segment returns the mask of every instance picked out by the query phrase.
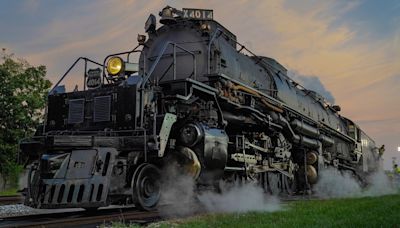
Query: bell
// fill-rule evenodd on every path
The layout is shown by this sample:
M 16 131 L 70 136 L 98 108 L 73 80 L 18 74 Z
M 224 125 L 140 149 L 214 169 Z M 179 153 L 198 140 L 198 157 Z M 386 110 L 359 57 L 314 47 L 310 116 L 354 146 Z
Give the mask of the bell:
M 168 7 L 166 7 L 162 9 L 162 12 L 160 12 L 161 20 L 160 18 L 160 23 L 163 24 L 167 25 L 171 24 L 175 24 L 176 23 L 176 19 L 173 16 L 172 8 Z

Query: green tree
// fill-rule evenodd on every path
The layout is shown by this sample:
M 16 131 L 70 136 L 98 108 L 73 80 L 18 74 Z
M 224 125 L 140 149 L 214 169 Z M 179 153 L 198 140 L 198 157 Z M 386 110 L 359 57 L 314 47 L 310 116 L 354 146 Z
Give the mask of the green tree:
M 3 178 L 4 185 L 16 176 L 18 171 L 17 165 L 18 149 L 18 144 L 21 139 L 31 136 L 34 132 L 36 127 L 43 118 L 45 103 L 45 99 L 51 85 L 50 81 L 45 78 L 46 72 L 46 66 L 33 67 L 28 62 L 22 59 L 16 59 L 13 54 L 7 54 L 4 48 L 0 56 L 0 149 L 0 173 Z

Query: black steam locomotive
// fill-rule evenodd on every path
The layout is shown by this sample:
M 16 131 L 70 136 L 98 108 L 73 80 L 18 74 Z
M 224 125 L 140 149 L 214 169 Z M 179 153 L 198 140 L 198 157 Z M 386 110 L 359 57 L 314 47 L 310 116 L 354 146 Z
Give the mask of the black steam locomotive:
M 162 181 L 167 174 L 160 170 L 173 166 L 179 174 L 191 176 L 198 186 L 212 186 L 216 188 L 223 182 L 250 180 L 256 181 L 269 192 L 275 194 L 296 194 L 311 191 L 322 168 L 333 167 L 351 173 L 361 179 L 379 167 L 379 154 L 374 142 L 352 121 L 339 115 L 340 107 L 327 103 L 321 95 L 303 87 L 287 76 L 287 70 L 272 58 L 255 55 L 237 40 L 235 35 L 213 19 L 213 11 L 200 9 L 177 9 L 167 6 L 160 13 L 162 26 L 157 26 L 156 17 L 151 14 L 145 24 L 146 35 L 138 35 L 138 46 L 132 50 L 107 56 L 102 64 L 86 58 L 79 58 L 70 69 L 79 61 L 85 62 L 84 86 L 82 91 L 65 92 L 60 84 L 69 72 L 64 75 L 49 94 L 45 121 L 33 138 L 21 143 L 21 151 L 33 161 L 30 167 L 27 191 L 26 204 L 38 208 L 62 208 L 71 207 L 94 208 L 111 204 L 134 204 L 146 210 L 155 208 L 162 194 Z M 88 64 L 97 64 L 99 68 L 87 69 Z M 139 55 L 136 62 L 131 60 L 135 54 Z

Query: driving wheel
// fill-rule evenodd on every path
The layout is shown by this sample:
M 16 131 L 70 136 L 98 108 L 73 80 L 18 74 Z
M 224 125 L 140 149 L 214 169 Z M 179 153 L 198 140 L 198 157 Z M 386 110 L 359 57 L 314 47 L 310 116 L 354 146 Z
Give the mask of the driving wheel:
M 155 209 L 160 199 L 161 192 L 160 179 L 160 173 L 159 169 L 155 166 L 151 164 L 143 163 L 145 164 L 140 165 L 135 172 L 134 177 L 133 184 L 133 196 L 136 206 L 147 211 Z
M 268 191 L 273 195 L 278 195 L 281 193 L 282 189 L 282 185 L 281 174 L 279 173 L 268 172 L 265 176 L 266 176 L 268 187 Z

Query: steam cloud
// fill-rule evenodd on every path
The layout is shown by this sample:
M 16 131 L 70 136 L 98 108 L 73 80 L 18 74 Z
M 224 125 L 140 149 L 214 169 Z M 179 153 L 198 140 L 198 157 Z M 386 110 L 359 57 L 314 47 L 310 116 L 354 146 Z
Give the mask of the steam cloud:
M 197 212 L 237 212 L 239 213 L 251 211 L 264 211 L 269 212 L 281 210 L 282 206 L 278 198 L 265 193 L 265 191 L 255 183 L 249 183 L 241 185 L 237 184 L 228 188 L 222 187 L 222 192 L 218 193 L 213 190 L 204 190 L 199 193 L 196 192 L 196 188 L 195 181 L 190 177 L 181 175 L 176 171 L 170 170 L 167 172 L 169 177 L 163 185 L 161 205 L 165 206 L 160 208 L 160 212 L 165 216 L 184 216 L 193 214 Z M 396 193 L 397 191 L 395 186 L 393 186 L 387 175 L 383 171 L 379 171 L 371 175 L 368 179 L 369 184 L 367 188 L 363 188 L 360 181 L 349 172 L 341 172 L 333 168 L 327 168 L 320 171 L 318 183 L 313 186 L 313 193 L 319 198 L 341 198 L 356 197 L 377 196 Z
M 197 194 L 194 180 L 190 177 L 177 174 L 173 179 L 171 177 L 167 182 L 163 183 L 163 191 L 161 204 L 166 206 L 160 208 L 160 212 L 165 216 L 183 216 L 192 214 L 196 212 L 236 212 L 259 211 L 276 211 L 282 209 L 278 198 L 266 194 L 262 188 L 254 184 L 235 185 L 229 188 L 222 189 L 222 193 L 218 193 L 210 189 L 204 190 L 199 194 Z M 176 174 L 178 173 L 175 171 L 170 170 L 163 173 L 172 173 Z
M 335 99 L 331 92 L 327 90 L 317 76 L 307 76 L 299 74 L 295 71 L 289 71 L 289 77 L 290 77 L 295 81 L 299 83 L 307 89 L 312 90 L 323 96 L 327 101 L 333 104 L 335 103 Z
M 356 197 L 375 196 L 379 196 L 384 195 L 393 194 L 397 192 L 396 188 L 392 184 L 387 175 L 382 171 L 378 171 L 372 174 L 368 179 L 369 185 L 363 189 L 360 182 L 353 176 L 349 172 L 342 173 L 335 169 L 331 168 L 327 168 L 320 172 L 320 178 L 317 184 L 313 188 L 314 191 L 317 197 L 326 198 L 339 198 Z
M 177 170 L 172 168 L 169 168 L 164 172 L 165 176 L 164 181 L 162 184 L 162 197 L 160 201 L 161 206 L 159 209 L 160 213 L 166 216 L 184 216 L 192 214 L 198 210 L 199 210 L 199 205 L 195 201 L 195 183 L 192 177 L 179 174 Z
M 262 188 L 253 184 L 248 184 L 246 185 L 237 185 L 221 194 L 218 194 L 214 192 L 207 192 L 202 194 L 198 197 L 200 201 L 207 211 L 214 212 L 236 212 L 259 211 L 266 211 L 270 212 L 280 210 L 281 208 L 278 198 L 266 194 Z
M 326 168 L 328 169 L 321 170 L 319 174 L 319 179 L 317 183 L 313 188 L 317 197 L 326 198 L 355 197 L 361 193 L 361 188 L 360 186 L 353 177 L 351 177 L 349 173 L 345 173 L 341 174 L 338 170 L 331 168 Z

